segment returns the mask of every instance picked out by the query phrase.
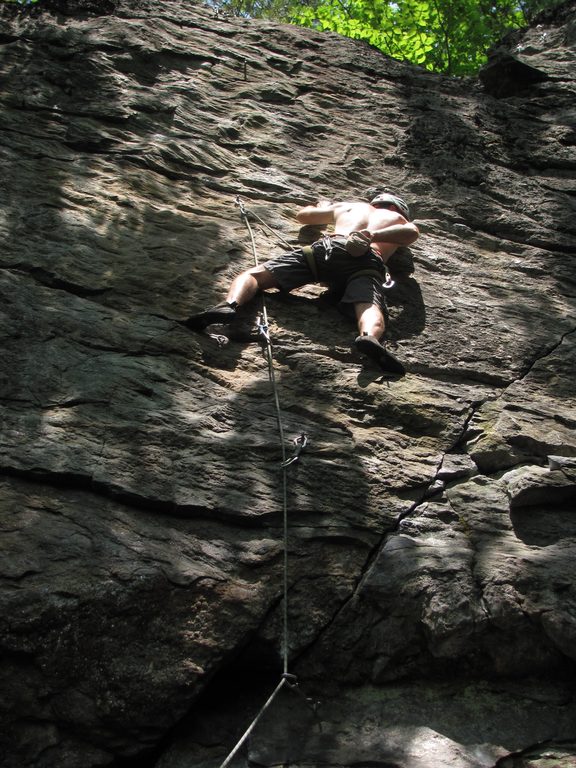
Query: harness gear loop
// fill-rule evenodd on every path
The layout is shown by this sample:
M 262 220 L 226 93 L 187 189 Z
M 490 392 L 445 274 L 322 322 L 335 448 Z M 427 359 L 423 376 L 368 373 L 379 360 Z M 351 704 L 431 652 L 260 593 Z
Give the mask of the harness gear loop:
M 380 282 L 383 288 L 387 289 L 393 287 L 395 283 L 385 265 L 383 265 L 385 282 L 382 282 L 382 273 L 376 269 L 366 269 L 357 271 L 349 277 L 347 283 L 358 277 L 365 276 L 369 276 L 374 278 Z
M 382 284 L 383 288 L 387 289 L 392 288 L 395 284 L 395 282 L 391 277 L 390 273 L 386 267 L 384 267 L 385 273 L 385 282 Z
M 331 237 L 327 235 L 324 235 L 321 240 L 325 253 L 324 257 L 325 261 L 329 261 L 332 255 L 333 247 L 334 247 L 333 242 Z

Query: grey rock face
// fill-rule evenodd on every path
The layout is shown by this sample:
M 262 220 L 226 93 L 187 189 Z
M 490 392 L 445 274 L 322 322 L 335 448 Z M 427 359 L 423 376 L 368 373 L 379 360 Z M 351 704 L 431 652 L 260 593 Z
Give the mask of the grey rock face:
M 574 663 L 576 659 L 575 280 L 574 4 L 569 4 L 497 49 L 479 81 L 446 79 L 388 59 L 362 43 L 291 26 L 224 17 L 203 6 L 173 0 L 25 10 L 1 7 L 0 185 L 1 349 L 0 539 L 1 757 L 6 768 L 215 765 L 221 763 L 279 681 L 285 659 L 300 685 L 283 687 L 233 764 L 372 765 L 429 768 L 545 765 L 572 766 L 575 734 Z M 390 262 L 395 284 L 389 291 L 389 343 L 410 372 L 404 380 L 388 383 L 349 351 L 355 325 L 332 306 L 319 286 L 265 298 L 283 432 L 257 326 L 258 304 L 242 309 L 221 346 L 222 328 L 195 334 L 182 324 L 191 313 L 220 302 L 232 277 L 255 262 L 239 202 L 250 211 L 257 259 L 314 237 L 296 225 L 294 211 L 320 197 L 355 198 L 383 185 L 408 199 L 422 237 Z M 282 469 L 303 432 L 309 440 L 298 461 Z

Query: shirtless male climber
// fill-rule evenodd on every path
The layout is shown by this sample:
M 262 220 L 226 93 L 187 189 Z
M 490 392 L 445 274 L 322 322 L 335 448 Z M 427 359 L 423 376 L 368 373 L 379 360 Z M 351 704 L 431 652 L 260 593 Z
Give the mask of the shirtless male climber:
M 289 291 L 310 283 L 322 283 L 341 295 L 340 303 L 354 305 L 359 334 L 353 343 L 356 350 L 374 360 L 386 374 L 404 376 L 404 366 L 380 342 L 385 330 L 383 283 L 386 262 L 399 246 L 409 246 L 419 237 L 419 229 L 411 222 L 408 206 L 401 198 L 389 193 L 380 193 L 367 202 L 332 202 L 325 200 L 302 208 L 295 216 L 302 225 L 334 225 L 334 234 L 328 235 L 312 244 L 271 259 L 238 275 L 232 282 L 225 302 L 189 318 L 184 324 L 195 330 L 201 330 L 213 323 L 227 323 L 234 319 L 238 307 L 248 302 L 260 291 L 273 288 Z

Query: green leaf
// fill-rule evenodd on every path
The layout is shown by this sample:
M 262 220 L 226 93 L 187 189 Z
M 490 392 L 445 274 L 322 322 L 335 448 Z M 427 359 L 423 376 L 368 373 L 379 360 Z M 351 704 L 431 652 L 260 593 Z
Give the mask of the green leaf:
M 560 4 L 561 0 L 482 0 L 306 0 L 296 5 L 290 0 L 212 0 L 216 6 L 236 15 L 270 18 L 335 32 L 367 41 L 388 55 L 413 62 L 433 71 L 456 75 L 474 74 L 486 59 L 486 51 L 510 30 L 524 25 L 543 9 Z

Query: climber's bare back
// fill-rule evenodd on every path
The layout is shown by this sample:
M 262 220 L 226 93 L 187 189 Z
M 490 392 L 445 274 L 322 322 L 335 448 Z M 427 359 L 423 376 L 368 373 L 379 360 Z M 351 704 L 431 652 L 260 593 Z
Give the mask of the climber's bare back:
M 368 230 L 372 232 L 389 227 L 393 225 L 406 223 L 406 219 L 394 210 L 373 207 L 369 203 L 359 202 L 343 202 L 333 204 L 334 226 L 334 233 L 346 236 L 355 231 Z M 372 248 L 385 260 L 398 248 L 397 244 L 386 242 L 379 242 L 373 241 Z

